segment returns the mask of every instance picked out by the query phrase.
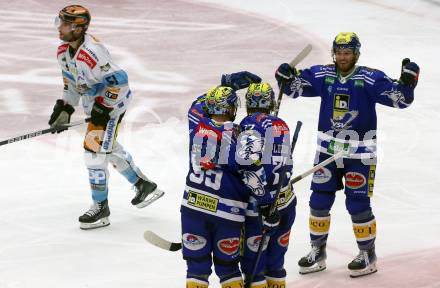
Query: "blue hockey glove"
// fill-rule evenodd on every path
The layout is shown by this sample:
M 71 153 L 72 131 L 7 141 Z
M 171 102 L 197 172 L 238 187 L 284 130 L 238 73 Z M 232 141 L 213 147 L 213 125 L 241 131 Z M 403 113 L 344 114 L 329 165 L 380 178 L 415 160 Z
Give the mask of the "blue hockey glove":
M 221 78 L 221 85 L 230 87 L 236 90 L 246 88 L 252 83 L 260 83 L 262 79 L 258 76 L 254 74 L 247 71 L 240 71 L 242 72 L 238 72 L 230 74 L 223 74 Z
M 260 207 L 259 205 L 260 212 L 262 216 L 263 220 L 263 230 L 269 235 L 273 234 L 276 230 L 278 227 L 280 223 L 280 217 L 279 213 L 277 209 L 271 214 L 269 214 L 270 212 L 270 205 L 261 205 Z
M 405 85 L 413 89 L 417 86 L 420 70 L 419 66 L 414 62 L 410 62 L 409 58 L 405 58 L 402 62 L 402 69 L 400 78 L 400 82 Z
M 282 63 L 278 68 L 275 73 L 275 77 L 279 85 L 283 82 L 289 82 L 296 78 L 296 69 L 293 67 L 289 67 L 291 66 L 287 63 Z

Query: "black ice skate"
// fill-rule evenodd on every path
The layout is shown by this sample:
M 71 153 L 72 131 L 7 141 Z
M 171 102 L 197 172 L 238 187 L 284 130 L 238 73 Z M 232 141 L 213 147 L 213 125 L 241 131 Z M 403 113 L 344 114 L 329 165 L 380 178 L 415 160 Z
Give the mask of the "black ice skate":
M 134 189 L 136 193 L 135 197 L 131 200 L 132 205 L 134 205 L 138 208 L 143 208 L 149 205 L 160 198 L 164 195 L 164 192 L 158 189 L 157 188 L 157 184 L 154 183 L 144 179 L 140 178 L 136 183 L 134 186 Z
M 371 274 L 377 272 L 376 261 L 377 260 L 374 247 L 368 250 L 360 250 L 359 253 L 352 262 L 348 264 L 348 268 L 350 271 L 350 277 L 354 278 Z
M 299 260 L 298 264 L 300 267 L 299 273 L 302 274 L 307 274 L 320 271 L 326 269 L 326 246 L 325 244 L 321 246 L 316 246 L 312 245 L 311 251 L 306 255 L 308 256 L 303 257 Z
M 101 202 L 96 202 L 90 209 L 81 216 L 79 218 L 80 225 L 80 229 L 86 230 L 93 229 L 110 225 L 108 217 L 110 215 L 110 211 L 108 206 L 108 202 L 109 201 L 105 200 Z

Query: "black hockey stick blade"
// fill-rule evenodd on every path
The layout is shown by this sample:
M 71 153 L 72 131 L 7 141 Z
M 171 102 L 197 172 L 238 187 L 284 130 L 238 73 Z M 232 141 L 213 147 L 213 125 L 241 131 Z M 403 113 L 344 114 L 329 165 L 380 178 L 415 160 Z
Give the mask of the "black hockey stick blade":
M 182 248 L 182 244 L 178 242 L 171 242 L 161 237 L 155 233 L 147 229 L 144 233 L 144 239 L 151 244 L 162 249 L 174 252 L 174 251 L 178 251 Z

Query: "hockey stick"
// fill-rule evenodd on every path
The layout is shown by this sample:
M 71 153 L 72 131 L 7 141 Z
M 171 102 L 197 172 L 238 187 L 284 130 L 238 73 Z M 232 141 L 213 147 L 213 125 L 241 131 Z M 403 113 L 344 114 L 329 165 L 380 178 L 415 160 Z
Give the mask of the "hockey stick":
M 263 250 L 264 244 L 267 238 L 267 231 L 263 230 L 261 239 L 259 243 L 257 254 L 252 271 L 252 274 L 250 274 L 248 279 L 246 279 L 245 288 L 249 288 L 255 276 L 257 268 L 261 258 Z M 277 205 L 279 198 L 280 193 L 286 174 L 287 165 L 284 165 L 281 174 L 277 187 L 275 196 L 274 197 L 274 201 L 271 205 L 269 211 L 269 215 L 273 214 L 277 208 Z M 296 145 L 298 138 L 299 132 L 302 126 L 302 122 L 298 120 L 292 139 L 291 147 L 290 151 L 290 155 L 293 155 L 294 149 Z M 261 221 L 261 214 L 260 219 Z M 290 181 L 289 184 L 290 186 Z
M 289 66 L 293 68 L 294 67 L 298 64 L 310 53 L 312 49 L 312 45 L 310 44 L 307 45 L 307 46 L 303 48 L 303 49 L 289 64 Z M 280 84 L 278 96 L 275 108 L 274 109 L 274 115 L 277 116 L 279 111 L 282 98 L 283 95 L 284 81 Z
M 179 251 L 182 247 L 182 243 L 178 242 L 171 242 L 161 237 L 152 231 L 146 230 L 144 233 L 144 239 L 151 244 L 159 248 L 169 251 Z M 333 161 L 334 161 L 343 155 L 343 151 L 336 154 L 322 162 L 318 164 L 309 170 L 296 177 L 291 180 L 291 184 L 294 184 L 298 182 L 309 175 L 322 168 Z
M 329 158 L 321 162 L 312 168 L 301 174 L 290 180 L 289 184 L 292 185 L 298 182 L 309 175 L 324 167 L 330 163 L 341 157 L 346 152 L 343 150 L 335 154 Z
M 290 180 L 289 185 L 293 185 L 309 175 L 324 167 L 330 163 L 334 161 L 343 155 L 344 151 L 341 151 L 336 154 L 303 173 Z M 263 247 L 267 237 L 268 237 L 267 233 L 263 230 L 262 236 L 258 248 L 257 253 L 257 257 L 254 263 L 253 271 L 249 278 L 250 279 L 246 279 L 245 288 L 249 288 L 255 276 L 256 270 L 262 254 Z M 272 205 L 271 208 L 270 213 L 272 213 L 276 210 L 276 202 L 274 202 L 275 205 Z M 277 191 L 278 194 L 282 185 L 279 184 Z M 281 175 L 282 178 L 285 175 Z
M 68 128 L 74 127 L 80 125 L 81 125 L 90 121 L 90 117 L 85 119 L 81 120 L 67 124 L 62 125 L 45 129 L 32 132 L 22 135 L 8 139 L 4 140 L 0 142 L 0 146 L 9 144 L 28 139 L 32 138 L 46 134 L 59 131 Z
M 170 242 L 161 237 L 155 233 L 149 230 L 144 231 L 144 239 L 148 242 L 155 246 L 165 250 L 172 251 L 177 251 L 181 249 L 182 248 L 182 244 L 178 242 Z

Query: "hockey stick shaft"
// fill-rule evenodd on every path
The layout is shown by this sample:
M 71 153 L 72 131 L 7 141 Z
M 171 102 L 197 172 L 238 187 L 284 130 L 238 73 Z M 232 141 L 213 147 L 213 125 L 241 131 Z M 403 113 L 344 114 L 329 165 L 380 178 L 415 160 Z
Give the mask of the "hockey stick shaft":
M 266 242 L 267 234 L 263 229 L 261 239 L 258 247 L 257 254 L 252 271 L 252 274 L 250 274 L 248 279 L 246 279 L 245 288 L 250 288 L 254 278 L 262 255 L 264 244 Z M 282 168 L 282 173 L 280 177 L 273 203 L 270 205 L 269 215 L 272 215 L 277 208 L 277 204 L 279 197 L 287 171 L 286 170 L 288 166 L 284 165 Z M 292 139 L 291 147 L 290 151 L 290 155 L 292 155 L 298 139 L 299 132 L 302 126 L 302 122 L 298 120 Z M 261 214 L 260 219 L 261 221 Z
M 13 143 L 32 138 L 46 134 L 56 132 L 64 129 L 69 128 L 76 126 L 81 125 L 90 121 L 90 117 L 85 119 L 74 122 L 64 125 L 62 125 L 45 129 L 39 130 L 25 134 L 15 137 L 0 141 L 0 146 L 9 144 Z
M 289 66 L 293 68 L 294 67 L 298 64 L 310 53 L 312 49 L 312 45 L 308 44 L 307 46 L 303 48 L 301 52 L 289 63 Z M 277 101 L 274 111 L 274 115 L 277 116 L 279 112 L 280 107 L 283 94 L 284 86 L 285 83 L 283 81 L 280 85 L 278 94 Z
M 345 151 L 341 151 L 329 158 L 321 162 L 312 168 L 301 174 L 290 180 L 289 184 L 292 185 L 298 182 L 309 175 L 324 167 L 330 163 L 343 156 L 344 152 Z

